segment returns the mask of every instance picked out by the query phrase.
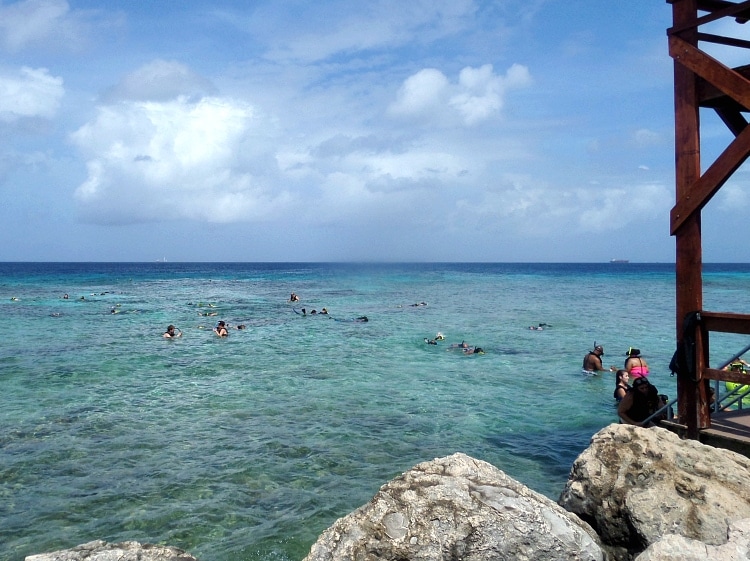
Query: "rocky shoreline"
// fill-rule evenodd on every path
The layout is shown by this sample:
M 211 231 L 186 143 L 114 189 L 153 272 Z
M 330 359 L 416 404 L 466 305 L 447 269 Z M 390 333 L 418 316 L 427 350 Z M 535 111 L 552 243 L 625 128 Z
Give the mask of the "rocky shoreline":
M 373 560 L 413 561 L 556 560 L 597 561 L 737 561 L 750 559 L 750 460 L 744 456 L 683 439 L 664 429 L 612 424 L 593 435 L 590 446 L 574 461 L 567 483 L 557 503 L 529 489 L 490 464 L 459 453 L 419 464 L 384 485 L 368 503 L 338 520 L 319 537 L 304 561 Z M 97 540 L 71 549 L 25 557 L 27 561 L 198 561 L 188 553 L 172 547 L 131 542 L 112 544 Z

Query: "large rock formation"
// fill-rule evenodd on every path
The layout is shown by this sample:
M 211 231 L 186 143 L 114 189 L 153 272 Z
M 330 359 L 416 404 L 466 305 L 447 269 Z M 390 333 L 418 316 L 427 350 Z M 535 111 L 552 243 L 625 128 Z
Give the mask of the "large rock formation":
M 604 545 L 626 549 L 617 557 L 625 558 L 641 552 L 665 535 L 675 534 L 711 545 L 726 544 L 728 524 L 750 516 L 750 494 L 746 491 L 750 478 L 750 459 L 730 451 L 706 446 L 696 441 L 679 439 L 677 435 L 660 428 L 645 429 L 627 425 L 612 424 L 593 436 L 590 446 L 575 461 L 559 504 L 588 522 L 597 532 Z
M 194 557 L 182 550 L 173 547 L 139 543 L 130 541 L 112 544 L 99 540 L 80 545 L 71 549 L 36 555 L 26 556 L 25 561 L 197 561 Z
M 588 526 L 545 497 L 527 488 L 491 465 L 462 454 L 455 455 L 420 464 L 383 486 L 369 503 L 337 521 L 319 537 L 304 561 L 355 560 L 436 560 L 449 559 L 476 561 L 517 559 L 546 561 L 601 560 L 603 556 L 595 535 Z
M 667 535 L 647 548 L 644 552 L 637 557 L 635 561 L 747 561 L 750 557 L 750 519 L 745 519 L 730 525 L 728 532 L 728 542 L 719 546 L 711 546 L 695 540 L 675 535 Z

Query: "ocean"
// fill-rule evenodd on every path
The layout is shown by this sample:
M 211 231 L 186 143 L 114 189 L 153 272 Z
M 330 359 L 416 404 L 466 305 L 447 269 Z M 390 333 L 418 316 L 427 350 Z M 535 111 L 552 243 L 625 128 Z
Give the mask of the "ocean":
M 529 487 L 557 501 L 573 461 L 599 429 L 617 420 L 613 399 L 614 375 L 582 376 L 582 358 L 596 343 L 605 346 L 604 364 L 622 366 L 628 346 L 640 347 L 660 392 L 675 396 L 675 382 L 667 368 L 675 345 L 674 264 L 592 264 L 0 263 L 0 560 L 19 561 L 28 555 L 75 546 L 95 539 L 160 543 L 181 547 L 203 561 L 301 560 L 323 530 L 370 499 L 382 484 L 418 463 L 460 451 L 492 464 Z M 704 270 L 705 309 L 750 313 L 750 265 L 707 265 Z M 748 343 L 742 336 L 717 335 L 711 342 L 712 364 L 729 358 Z M 484 348 L 484 354 L 467 355 L 449 346 L 463 342 Z M 218 319 L 230 323 L 229 337 L 222 340 L 211 331 Z M 169 323 L 184 332 L 177 340 L 161 337 Z M 435 346 L 424 343 L 441 332 L 446 337 Z M 309 313 L 326 307 L 329 315 Z M 301 302 L 289 303 L 292 291 Z

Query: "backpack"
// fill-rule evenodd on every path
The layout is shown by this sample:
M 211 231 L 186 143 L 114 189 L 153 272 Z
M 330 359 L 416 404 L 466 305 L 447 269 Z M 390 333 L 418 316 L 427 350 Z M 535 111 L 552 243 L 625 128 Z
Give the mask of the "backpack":
M 699 310 L 687 313 L 683 321 L 683 331 L 682 338 L 670 362 L 669 366 L 672 377 L 676 374 L 681 377 L 687 377 L 695 380 L 695 372 L 696 368 L 695 359 L 695 334 L 697 326 L 700 324 L 701 319 Z

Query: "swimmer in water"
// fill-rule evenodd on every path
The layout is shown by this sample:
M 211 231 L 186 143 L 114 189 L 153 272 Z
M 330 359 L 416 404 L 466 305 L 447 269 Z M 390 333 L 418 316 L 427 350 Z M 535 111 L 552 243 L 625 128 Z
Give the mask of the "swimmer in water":
M 167 328 L 163 335 L 164 338 L 174 338 L 181 337 L 182 333 L 180 329 L 175 327 L 175 326 L 170 324 Z
M 213 331 L 220 337 L 228 337 L 228 331 L 226 327 L 226 325 L 224 321 L 218 321 L 216 326 L 214 327 Z

